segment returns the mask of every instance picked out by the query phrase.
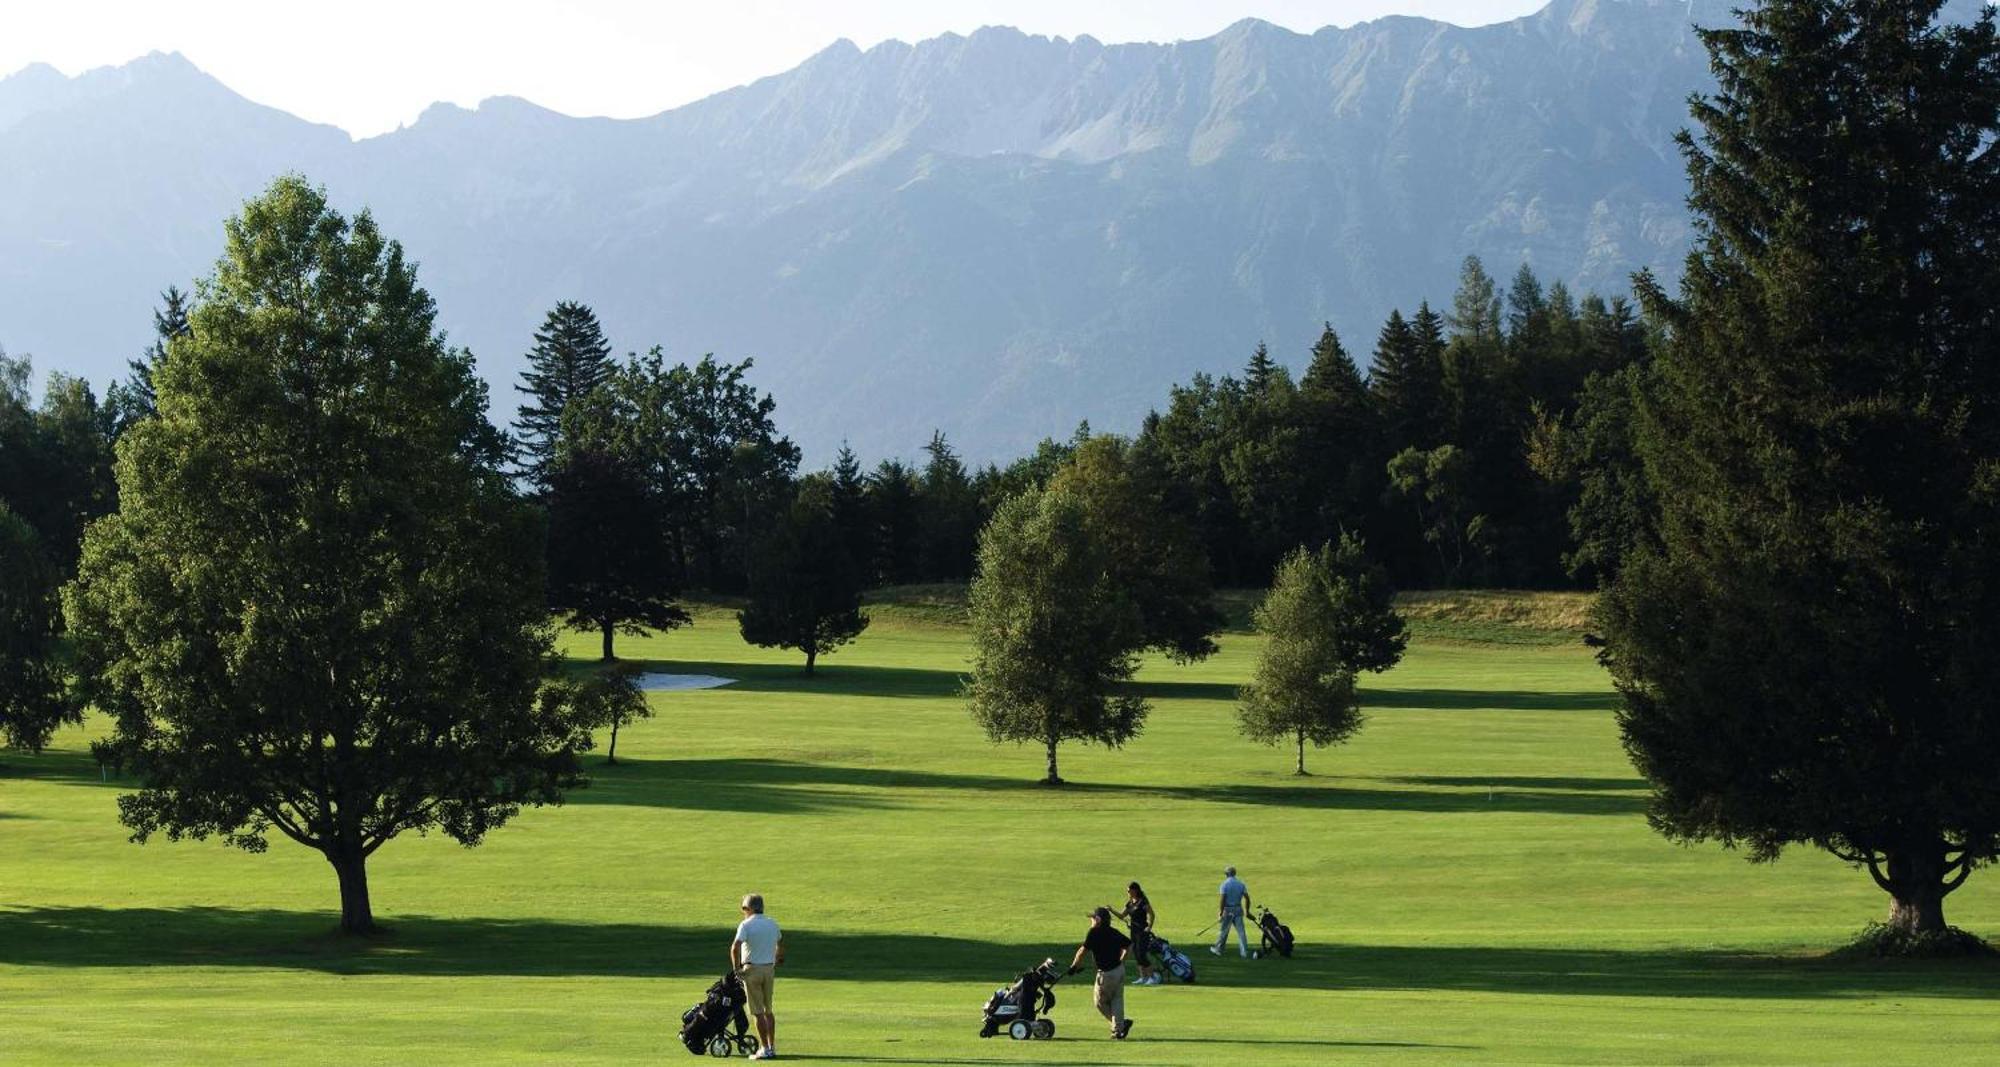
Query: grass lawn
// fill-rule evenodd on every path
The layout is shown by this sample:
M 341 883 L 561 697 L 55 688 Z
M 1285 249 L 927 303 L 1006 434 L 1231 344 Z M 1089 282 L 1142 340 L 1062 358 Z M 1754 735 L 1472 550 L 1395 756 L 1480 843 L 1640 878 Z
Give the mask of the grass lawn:
M 1857 964 L 1820 958 L 1887 908 L 1867 876 L 1807 850 L 1757 868 L 1715 847 L 1678 848 L 1646 829 L 1641 785 L 1619 747 L 1606 679 L 1576 643 L 1493 638 L 1506 620 L 1427 627 L 1404 665 L 1373 684 L 1370 723 L 1350 746 L 1308 754 L 1315 777 L 1293 778 L 1288 751 L 1247 744 L 1233 733 L 1232 688 L 1248 675 L 1255 639 L 1234 633 L 1205 665 L 1151 664 L 1141 677 L 1155 705 L 1144 734 L 1124 751 L 1064 746 L 1065 790 L 1040 788 L 1038 750 L 986 744 L 956 695 L 967 646 L 944 612 L 887 608 L 860 641 L 804 680 L 793 657 L 743 646 L 726 614 L 663 638 L 620 641 L 623 656 L 741 680 L 727 689 L 654 694 L 658 717 L 621 731 L 620 759 L 563 808 L 530 811 L 472 851 L 437 837 L 393 841 L 371 863 L 375 910 L 392 935 L 357 946 L 329 934 L 338 910 L 331 868 L 287 841 L 256 857 L 212 843 L 129 845 L 86 745 L 101 724 L 66 732 L 44 756 L 6 755 L 0 774 L 0 1063 L 575 1064 L 684 1059 L 677 1019 L 722 968 L 738 895 L 761 889 L 788 938 L 776 999 L 785 1058 L 854 1064 L 1815 1063 L 1973 1062 L 2000 1047 L 2000 968 L 1984 964 Z M 1134 1040 L 1106 1041 L 1083 984 L 1058 987 L 1056 1042 L 978 1040 L 979 1007 L 994 987 L 1049 954 L 1067 959 L 1094 904 L 1115 902 L 1133 877 L 1147 884 L 1167 936 L 1195 952 L 1199 984 L 1127 990 Z M 1297 931 L 1296 959 L 1214 959 L 1196 944 L 1226 862 Z M 2000 872 L 1984 872 L 1947 901 L 1953 923 L 2000 936 Z M 568 651 L 593 657 L 596 639 L 580 634 Z

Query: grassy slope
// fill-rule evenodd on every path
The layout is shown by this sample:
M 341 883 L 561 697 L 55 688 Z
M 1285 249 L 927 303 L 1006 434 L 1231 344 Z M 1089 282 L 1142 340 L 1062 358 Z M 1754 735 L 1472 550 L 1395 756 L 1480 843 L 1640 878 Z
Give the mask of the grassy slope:
M 1713 848 L 1676 848 L 1646 830 L 1641 786 L 1620 753 L 1603 676 L 1574 644 L 1477 644 L 1478 626 L 1426 640 L 1371 692 L 1372 723 L 1349 747 L 1308 756 L 1321 776 L 1294 780 L 1284 752 L 1244 744 L 1231 732 L 1231 687 L 1246 674 L 1255 641 L 1233 634 L 1211 663 L 1145 671 L 1156 709 L 1145 735 L 1123 752 L 1066 747 L 1063 792 L 1037 788 L 1038 752 L 985 744 L 954 696 L 966 646 L 932 611 L 888 607 L 872 631 L 806 683 L 788 657 L 741 646 L 726 615 L 620 651 L 743 679 L 731 689 L 655 695 L 659 716 L 621 735 L 621 761 L 566 808 L 530 812 L 471 852 L 438 838 L 395 841 L 373 863 L 376 910 L 395 935 L 362 949 L 329 937 L 335 888 L 326 864 L 286 843 L 261 858 L 202 843 L 127 845 L 114 819 L 116 789 L 99 784 L 78 729 L 42 758 L 10 757 L 0 776 L 0 1027 L 6 1063 L 607 1063 L 686 1055 L 673 1041 L 679 1014 L 720 967 L 738 893 L 761 888 L 789 932 L 792 961 L 779 988 L 783 1047 L 792 1057 L 858 1063 L 1607 1062 L 1909 1062 L 1955 1059 L 2000 1040 L 2000 971 L 1981 965 L 1865 966 L 1814 959 L 1885 906 L 1866 878 L 1807 851 L 1760 869 Z M 977 1040 L 978 1004 L 1016 970 L 1075 945 L 1085 910 L 1140 877 L 1161 909 L 1164 933 L 1192 949 L 1223 863 L 1232 861 L 1301 936 L 1298 959 L 1247 962 L 1196 953 L 1200 985 L 1129 991 L 1136 1040 L 1107 1043 L 1079 990 L 1063 990 L 1055 1044 Z M 1949 901 L 1955 923 L 2000 934 L 2000 875 L 1985 873 Z

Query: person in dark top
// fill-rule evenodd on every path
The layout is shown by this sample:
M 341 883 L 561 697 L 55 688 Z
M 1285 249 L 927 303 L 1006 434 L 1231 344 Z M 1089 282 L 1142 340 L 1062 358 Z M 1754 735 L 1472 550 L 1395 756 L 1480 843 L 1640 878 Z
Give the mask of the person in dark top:
M 1091 926 L 1075 954 L 1068 973 L 1073 974 L 1081 970 L 1086 952 L 1092 957 L 1097 969 L 1094 991 L 1096 1009 L 1111 1023 L 1111 1038 L 1123 1040 L 1127 1037 L 1134 1021 L 1124 1016 L 1123 994 L 1124 962 L 1131 946 L 1131 940 L 1112 926 L 1112 914 L 1109 908 L 1100 906 L 1090 914 Z
M 1163 979 L 1153 968 L 1150 954 L 1153 946 L 1152 930 L 1156 924 L 1156 915 L 1146 895 L 1137 881 L 1128 883 L 1128 902 L 1117 916 L 1127 921 L 1133 946 L 1132 957 L 1141 973 L 1135 985 L 1159 985 Z

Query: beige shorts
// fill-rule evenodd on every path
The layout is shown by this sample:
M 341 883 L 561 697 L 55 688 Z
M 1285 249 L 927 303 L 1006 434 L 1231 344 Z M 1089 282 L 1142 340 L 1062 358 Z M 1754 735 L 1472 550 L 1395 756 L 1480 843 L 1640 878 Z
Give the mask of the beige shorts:
M 746 1010 L 753 1015 L 767 1015 L 772 1013 L 772 999 L 775 980 L 775 965 L 751 965 L 743 966 L 741 973 L 746 995 Z

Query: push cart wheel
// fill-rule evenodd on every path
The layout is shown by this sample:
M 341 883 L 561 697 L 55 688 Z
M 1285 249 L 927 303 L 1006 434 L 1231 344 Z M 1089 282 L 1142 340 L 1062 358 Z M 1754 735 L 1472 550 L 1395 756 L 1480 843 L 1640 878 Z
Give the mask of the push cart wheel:
M 1032 1026 L 1035 1038 L 1044 1040 L 1053 1039 L 1056 1028 L 1052 1020 L 1046 1019 L 1037 1019 Z
M 731 1056 L 734 1050 L 734 1042 L 726 1035 L 718 1035 L 711 1040 L 708 1047 L 709 1055 L 719 1058 L 726 1058 Z
M 1027 1021 L 1015 1020 L 1009 1026 L 1008 1030 L 1010 1038 L 1017 1040 L 1026 1040 L 1032 1037 L 1032 1027 Z

